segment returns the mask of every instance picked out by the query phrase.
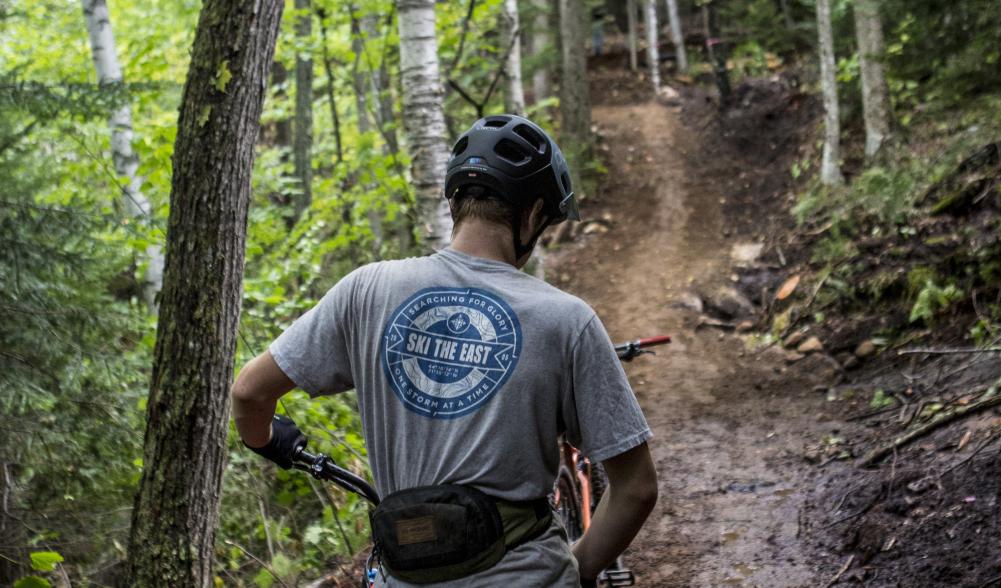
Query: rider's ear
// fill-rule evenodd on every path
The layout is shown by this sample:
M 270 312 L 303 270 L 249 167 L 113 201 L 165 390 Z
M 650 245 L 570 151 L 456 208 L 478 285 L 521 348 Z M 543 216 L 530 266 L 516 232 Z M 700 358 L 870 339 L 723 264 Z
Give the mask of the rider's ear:
M 530 231 L 534 232 L 536 228 L 540 226 L 543 221 L 543 216 L 544 200 L 540 198 L 535 201 L 533 205 L 527 212 L 525 219 L 527 227 Z

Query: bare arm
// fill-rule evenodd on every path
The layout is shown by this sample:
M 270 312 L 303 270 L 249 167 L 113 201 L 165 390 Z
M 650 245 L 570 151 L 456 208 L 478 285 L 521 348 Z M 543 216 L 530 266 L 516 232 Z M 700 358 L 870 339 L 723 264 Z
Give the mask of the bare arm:
M 647 444 L 643 443 L 631 450 L 602 462 L 608 477 L 609 485 L 596 510 L 590 527 L 583 537 L 573 546 L 573 552 L 578 562 L 582 582 L 592 581 L 627 547 L 638 532 L 656 503 L 658 492 L 656 472 Z
M 239 434 L 246 444 L 252 447 L 261 447 L 268 444 L 271 436 L 271 423 L 274 416 L 277 402 L 280 397 L 295 387 L 295 383 L 285 375 L 268 350 L 244 365 L 233 385 L 231 391 L 235 424 Z

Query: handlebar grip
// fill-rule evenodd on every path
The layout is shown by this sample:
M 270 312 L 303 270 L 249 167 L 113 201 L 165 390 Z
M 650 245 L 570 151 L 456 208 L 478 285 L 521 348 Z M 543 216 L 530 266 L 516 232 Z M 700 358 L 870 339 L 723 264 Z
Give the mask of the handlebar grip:
M 652 346 L 670 343 L 672 342 L 671 336 L 658 336 L 647 338 L 643 338 L 638 340 L 638 346 L 643 347 Z

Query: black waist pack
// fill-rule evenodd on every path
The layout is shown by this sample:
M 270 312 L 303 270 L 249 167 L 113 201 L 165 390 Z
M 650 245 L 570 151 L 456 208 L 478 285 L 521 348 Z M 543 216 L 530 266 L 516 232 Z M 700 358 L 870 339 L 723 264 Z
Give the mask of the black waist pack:
M 506 551 L 540 536 L 550 525 L 552 514 L 546 498 L 523 502 L 512 502 L 495 499 L 476 489 L 457 485 L 437 485 L 404 490 L 388 495 L 371 514 L 371 527 L 376 551 L 384 568 L 395 578 L 415 584 L 425 584 L 458 579 L 490 568 L 503 558 Z

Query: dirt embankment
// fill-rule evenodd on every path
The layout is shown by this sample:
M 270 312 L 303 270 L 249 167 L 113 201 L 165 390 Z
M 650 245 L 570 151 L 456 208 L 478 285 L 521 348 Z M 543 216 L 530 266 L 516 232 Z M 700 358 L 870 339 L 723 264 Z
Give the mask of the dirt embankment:
M 625 558 L 643 586 L 816 586 L 835 572 L 802 541 L 804 504 L 818 475 L 802 457 L 804 440 L 831 434 L 841 425 L 823 416 L 827 401 L 812 388 L 831 376 L 830 369 L 807 358 L 792 370 L 786 366 L 783 353 L 774 349 L 754 354 L 740 338 L 696 326 L 700 314 L 691 308 L 698 293 L 731 288 L 732 254 L 746 237 L 729 222 L 727 180 L 744 181 L 743 163 L 704 156 L 697 119 L 704 125 L 713 124 L 696 96 L 688 96 L 684 110 L 644 99 L 646 93 L 618 69 L 609 67 L 594 71 L 594 120 L 603 138 L 600 147 L 609 170 L 598 194 L 585 203 L 586 217 L 599 221 L 584 225 L 583 237 L 554 254 L 552 280 L 593 304 L 615 341 L 669 332 L 675 343 L 655 356 L 640 357 L 627 369 L 656 436 L 651 444 L 661 480 L 661 502 Z
M 971 586 L 1001 585 L 1001 561 L 998 556 L 1001 459 L 989 443 L 1001 419 L 989 411 L 933 433 L 885 459 L 879 469 L 859 468 L 858 459 L 911 424 L 935 418 L 935 412 L 976 403 L 996 369 L 996 356 L 899 357 L 886 351 L 850 352 L 887 323 L 877 317 L 863 320 L 829 309 L 827 326 L 815 326 L 794 345 L 761 347 L 755 330 L 771 327 L 769 307 L 779 286 L 796 272 L 810 272 L 810 241 L 795 229 L 789 212 L 796 189 L 789 171 L 794 162 L 810 154 L 818 109 L 816 101 L 779 77 L 738 86 L 732 108 L 722 116 L 703 90 L 683 87 L 680 108 L 651 101 L 644 81 L 627 72 L 623 57 L 606 57 L 593 69 L 594 121 L 602 137 L 599 147 L 609 170 L 598 191 L 582 206 L 587 218 L 577 239 L 552 255 L 550 279 L 594 305 L 615 341 L 669 332 L 676 342 L 655 357 L 643 356 L 627 369 L 656 436 L 652 445 L 661 480 L 661 503 L 626 556 L 641 586 Z M 879 390 L 890 400 L 873 409 Z M 822 350 L 807 341 L 815 333 Z

